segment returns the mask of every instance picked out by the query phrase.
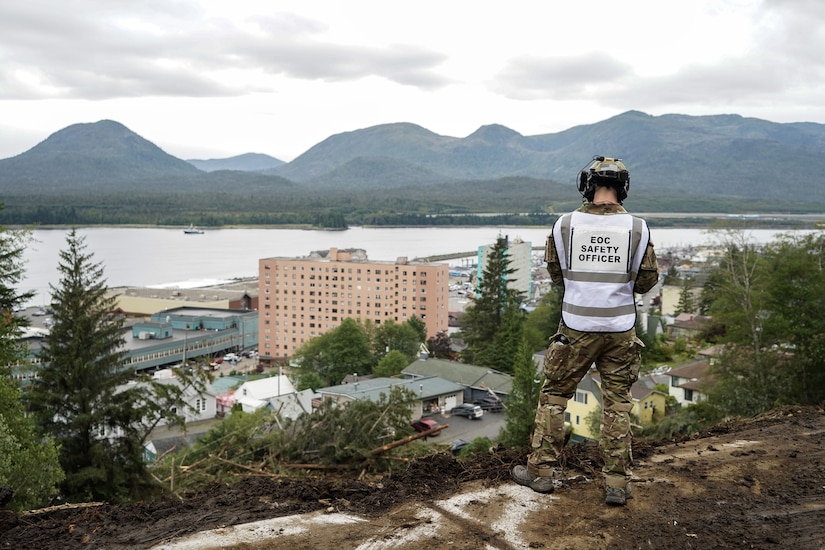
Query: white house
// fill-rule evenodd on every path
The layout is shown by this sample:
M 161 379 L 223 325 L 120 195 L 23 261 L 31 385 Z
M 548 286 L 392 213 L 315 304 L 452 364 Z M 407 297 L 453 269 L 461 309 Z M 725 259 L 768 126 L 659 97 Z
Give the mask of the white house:
M 251 412 L 260 408 L 268 405 L 271 400 L 276 397 L 297 393 L 292 383 L 286 375 L 281 374 L 276 376 L 244 382 L 234 393 L 234 403 L 240 403 L 244 412 Z
M 179 409 L 174 407 L 172 412 L 182 417 L 187 424 L 215 418 L 216 414 L 216 394 L 207 389 L 199 393 L 192 385 L 184 386 L 179 378 L 173 376 L 155 377 L 154 382 L 164 385 L 175 386 L 182 391 L 182 397 L 186 405 Z M 147 400 L 157 398 L 149 383 L 132 381 L 116 389 L 117 392 L 133 388 L 140 388 L 144 390 L 143 394 Z M 162 418 L 157 426 L 164 426 L 168 423 Z
M 704 391 L 711 381 L 707 372 L 710 366 L 708 361 L 700 360 L 683 366 L 672 369 L 665 374 L 670 377 L 669 394 L 675 398 L 681 406 L 685 406 L 693 404 L 708 398 Z

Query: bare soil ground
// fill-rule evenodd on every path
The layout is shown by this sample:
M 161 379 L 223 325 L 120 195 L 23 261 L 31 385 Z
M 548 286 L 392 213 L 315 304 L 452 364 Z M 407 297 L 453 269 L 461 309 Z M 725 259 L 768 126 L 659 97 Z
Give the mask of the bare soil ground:
M 540 495 L 510 482 L 509 468 L 525 459 L 521 454 L 500 450 L 462 462 L 445 453 L 410 463 L 407 469 L 375 480 L 309 476 L 301 480 L 251 476 L 233 487 L 216 486 L 186 498 L 122 505 L 103 505 L 25 513 L 0 512 L 0 548 L 29 549 L 73 548 L 178 550 L 193 548 L 296 549 L 475 549 L 558 548 L 564 549 L 825 548 L 825 414 L 822 409 L 792 407 L 774 411 L 755 419 L 733 421 L 682 441 L 652 444 L 639 441 L 635 443 L 634 497 L 626 507 L 605 507 L 596 449 L 590 446 L 574 446 L 567 463 L 570 480 L 552 495 Z

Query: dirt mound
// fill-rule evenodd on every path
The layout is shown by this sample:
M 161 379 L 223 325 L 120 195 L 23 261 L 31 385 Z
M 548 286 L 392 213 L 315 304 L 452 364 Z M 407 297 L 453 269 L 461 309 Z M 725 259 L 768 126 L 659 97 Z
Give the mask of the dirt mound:
M 232 487 L 214 486 L 180 500 L 171 498 L 127 505 L 102 505 L 44 510 L 23 514 L 0 512 L 0 548 L 31 549 L 118 548 L 338 548 L 506 548 L 825 548 L 825 413 L 815 408 L 785 408 L 755 419 L 731 422 L 685 440 L 655 445 L 635 442 L 634 498 L 622 509 L 604 506 L 597 451 L 594 446 L 576 446 L 568 458 L 569 483 L 551 496 L 540 495 L 510 482 L 509 467 L 524 460 L 524 455 L 501 449 L 463 462 L 443 453 L 410 463 L 406 469 L 374 480 L 324 476 L 287 479 L 251 476 Z M 298 528 L 299 518 L 318 518 L 311 530 Z M 190 538 L 207 530 L 206 539 Z

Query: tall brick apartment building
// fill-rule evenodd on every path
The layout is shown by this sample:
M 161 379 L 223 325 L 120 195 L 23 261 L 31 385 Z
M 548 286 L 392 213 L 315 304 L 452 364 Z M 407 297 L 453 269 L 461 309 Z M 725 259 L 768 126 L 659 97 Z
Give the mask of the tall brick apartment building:
M 292 356 L 299 347 L 310 339 L 338 326 L 346 318 L 371 321 L 378 325 L 389 319 L 402 324 L 414 315 L 425 321 L 428 337 L 448 329 L 449 265 L 409 261 L 403 257 L 395 261 L 369 261 L 363 249 L 330 250 L 315 252 L 304 258 L 269 258 L 259 260 L 259 354 L 262 361 L 284 360 Z

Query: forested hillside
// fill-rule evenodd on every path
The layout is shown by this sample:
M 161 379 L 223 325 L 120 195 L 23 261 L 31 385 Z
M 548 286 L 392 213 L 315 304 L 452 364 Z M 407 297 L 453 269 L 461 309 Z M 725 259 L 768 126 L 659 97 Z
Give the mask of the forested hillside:
M 411 123 L 387 124 L 331 136 L 287 164 L 261 154 L 188 162 L 174 157 L 115 121 L 71 125 L 16 157 L 0 160 L 0 224 L 126 224 L 222 226 L 236 224 L 292 224 L 343 227 L 350 224 L 428 224 L 551 223 L 554 214 L 574 207 L 581 201 L 574 187 L 575 176 L 595 153 L 621 156 L 632 171 L 629 207 L 635 211 L 749 213 L 821 213 L 825 204 L 825 173 L 815 169 L 810 161 L 825 153 L 825 126 L 811 123 L 781 124 L 734 115 L 699 117 L 679 115 L 652 116 L 632 111 L 595 124 L 579 126 L 554 134 L 526 137 L 500 125 L 485 126 L 465 138 L 441 136 Z M 499 217 L 473 215 L 501 212 Z

